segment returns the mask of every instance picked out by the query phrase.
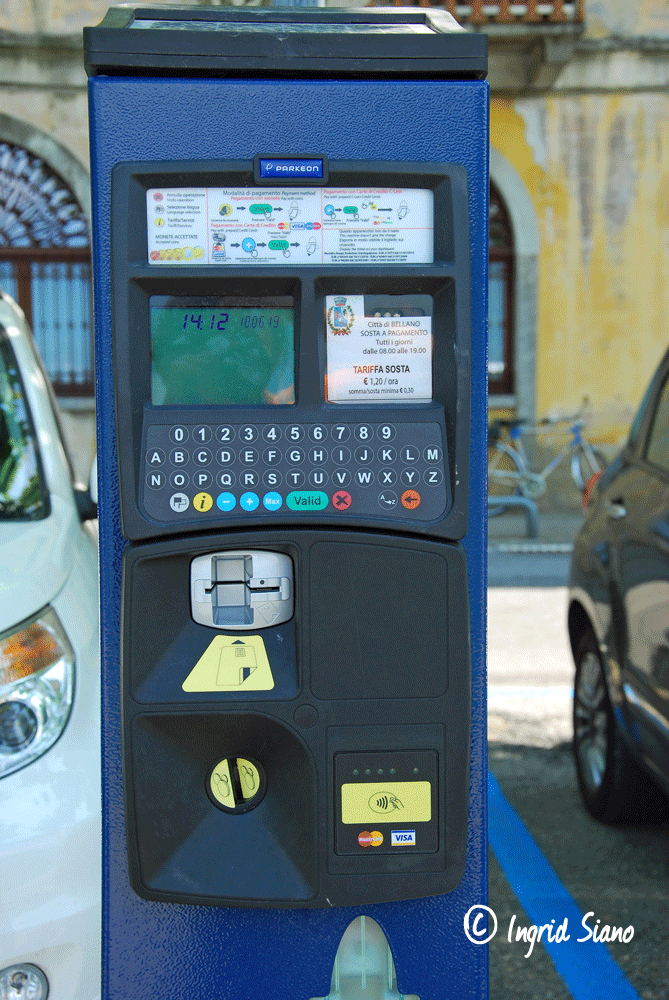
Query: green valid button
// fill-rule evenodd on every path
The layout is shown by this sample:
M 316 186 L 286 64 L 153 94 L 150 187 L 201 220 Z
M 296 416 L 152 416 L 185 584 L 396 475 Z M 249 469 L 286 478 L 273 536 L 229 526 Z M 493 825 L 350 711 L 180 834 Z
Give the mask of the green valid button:
M 329 500 L 327 495 L 321 491 L 294 491 L 287 495 L 286 501 L 288 508 L 295 511 L 322 510 L 328 505 Z
M 358 208 L 354 206 L 345 206 L 343 210 L 345 214 L 357 214 L 358 210 Z
M 271 205 L 262 203 L 255 203 L 251 204 L 249 209 L 251 214 L 256 215 L 267 215 L 271 214 L 272 209 Z
M 268 245 L 270 250 L 285 250 L 289 248 L 289 244 L 287 240 L 270 240 Z

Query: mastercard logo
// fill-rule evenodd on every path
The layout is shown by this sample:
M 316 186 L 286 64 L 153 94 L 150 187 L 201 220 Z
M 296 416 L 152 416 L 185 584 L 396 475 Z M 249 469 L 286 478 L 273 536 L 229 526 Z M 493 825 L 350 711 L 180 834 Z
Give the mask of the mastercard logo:
M 358 842 L 360 846 L 365 848 L 370 847 L 379 847 L 383 842 L 383 834 L 379 831 L 361 831 L 358 836 Z

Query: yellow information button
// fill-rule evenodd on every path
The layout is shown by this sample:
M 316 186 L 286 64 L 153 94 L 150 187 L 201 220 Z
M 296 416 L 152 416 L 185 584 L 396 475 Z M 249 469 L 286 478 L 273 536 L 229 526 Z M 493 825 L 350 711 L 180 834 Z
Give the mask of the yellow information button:
M 382 821 L 404 823 L 430 822 L 431 818 L 431 783 L 427 781 L 409 781 L 407 782 L 360 782 L 343 784 L 341 789 L 342 819 L 343 824 L 373 824 Z
M 206 492 L 200 492 L 193 498 L 193 507 L 200 512 L 206 512 L 212 508 L 213 504 L 213 499 L 211 495 Z

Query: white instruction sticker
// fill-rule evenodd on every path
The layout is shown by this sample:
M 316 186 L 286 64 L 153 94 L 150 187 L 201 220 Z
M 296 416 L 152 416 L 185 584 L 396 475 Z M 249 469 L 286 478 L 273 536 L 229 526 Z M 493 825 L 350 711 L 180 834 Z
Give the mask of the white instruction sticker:
M 432 400 L 432 316 L 402 316 L 389 313 L 365 316 L 365 296 L 330 295 L 326 297 L 327 363 L 327 398 L 329 402 L 385 401 L 410 402 Z
M 242 266 L 360 263 L 431 263 L 433 259 L 433 192 L 422 189 L 323 188 L 289 189 L 160 188 L 147 190 L 148 259 L 151 264 L 194 264 Z

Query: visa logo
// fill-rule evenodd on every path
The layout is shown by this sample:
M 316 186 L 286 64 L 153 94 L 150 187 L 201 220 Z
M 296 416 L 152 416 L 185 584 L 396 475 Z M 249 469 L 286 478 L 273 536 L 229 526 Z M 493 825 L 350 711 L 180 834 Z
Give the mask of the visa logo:
M 416 846 L 416 834 L 415 830 L 404 830 L 398 831 L 391 831 L 391 846 Z

